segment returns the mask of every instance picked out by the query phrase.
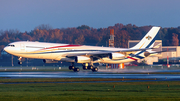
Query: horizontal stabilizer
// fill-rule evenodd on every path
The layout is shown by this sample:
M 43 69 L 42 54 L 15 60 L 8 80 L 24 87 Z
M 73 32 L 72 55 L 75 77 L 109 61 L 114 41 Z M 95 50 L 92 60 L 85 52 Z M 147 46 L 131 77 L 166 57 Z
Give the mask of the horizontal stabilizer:
M 159 44 L 153 47 L 153 49 L 157 49 L 158 48 L 163 44 L 161 43 L 159 43 Z

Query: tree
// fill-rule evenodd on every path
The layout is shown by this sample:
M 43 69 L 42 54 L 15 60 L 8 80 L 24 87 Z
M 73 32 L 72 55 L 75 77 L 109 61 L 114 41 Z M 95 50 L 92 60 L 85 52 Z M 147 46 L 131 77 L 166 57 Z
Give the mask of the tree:
M 34 28 L 35 31 L 37 29 L 42 30 L 49 30 L 54 29 L 48 24 L 42 24 Z
M 128 46 L 128 41 L 130 38 L 130 36 L 129 36 L 127 31 L 123 30 L 120 31 L 116 33 L 115 34 L 115 45 L 116 47 L 120 47 L 127 48 Z
M 83 44 L 84 40 L 85 40 L 84 35 L 79 36 L 75 41 L 75 44 Z
M 90 29 L 90 27 L 86 25 L 80 25 L 82 26 L 78 26 L 77 29 Z
M 172 33 L 172 45 L 174 46 L 178 46 L 179 44 L 178 34 Z

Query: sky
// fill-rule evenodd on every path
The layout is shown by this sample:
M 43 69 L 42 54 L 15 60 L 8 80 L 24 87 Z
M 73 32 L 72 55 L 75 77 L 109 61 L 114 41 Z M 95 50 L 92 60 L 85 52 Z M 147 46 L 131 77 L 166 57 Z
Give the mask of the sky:
M 125 25 L 130 23 L 139 26 L 144 26 L 149 25 L 165 27 L 176 27 L 180 26 L 180 0 L 0 0 L 0 30 L 5 30 L 16 29 L 22 32 L 34 30 L 34 28 L 42 24 L 47 24 L 55 28 L 60 28 L 77 27 L 83 25 L 87 25 L 94 28 L 106 28 L 109 26 L 113 26 L 117 23 L 121 23 Z

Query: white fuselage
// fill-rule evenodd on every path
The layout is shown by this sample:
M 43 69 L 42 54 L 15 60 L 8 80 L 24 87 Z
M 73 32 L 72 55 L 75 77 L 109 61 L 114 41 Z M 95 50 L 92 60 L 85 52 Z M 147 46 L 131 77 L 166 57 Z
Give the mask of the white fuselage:
M 124 48 L 120 48 L 102 47 L 94 46 L 76 45 L 65 44 L 51 43 L 40 42 L 22 41 L 18 41 L 20 42 L 15 42 L 11 43 L 3 49 L 7 52 L 13 55 L 20 57 L 28 58 L 43 59 L 48 59 L 62 61 L 70 62 L 74 62 L 74 59 L 68 58 L 66 56 L 71 54 L 90 53 L 102 52 L 113 51 L 118 51 L 126 49 Z M 107 63 L 111 64 L 118 63 L 122 63 L 134 61 L 135 60 L 131 58 L 115 59 L 116 60 L 111 59 L 108 57 L 104 57 L 100 59 L 96 59 L 98 60 L 92 62 L 96 63 L 98 62 L 101 63 Z

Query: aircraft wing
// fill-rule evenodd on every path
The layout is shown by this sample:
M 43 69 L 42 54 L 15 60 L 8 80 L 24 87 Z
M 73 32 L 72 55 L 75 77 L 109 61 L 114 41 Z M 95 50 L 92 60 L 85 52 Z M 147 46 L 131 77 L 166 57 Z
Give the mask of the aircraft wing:
M 128 52 L 141 51 L 149 50 L 150 49 L 154 49 L 152 48 L 144 48 L 142 49 L 124 49 L 112 51 L 102 51 L 104 50 L 94 51 L 93 53 L 93 51 L 86 53 L 80 53 L 70 54 L 66 54 L 66 57 L 71 57 L 80 56 L 84 56 L 91 57 L 89 56 L 94 57 L 100 58 L 107 57 L 110 53 L 121 52 Z

